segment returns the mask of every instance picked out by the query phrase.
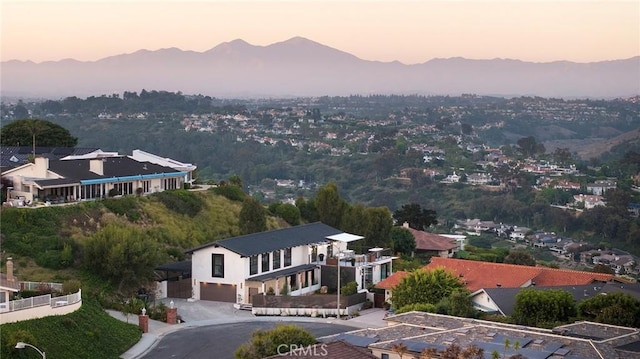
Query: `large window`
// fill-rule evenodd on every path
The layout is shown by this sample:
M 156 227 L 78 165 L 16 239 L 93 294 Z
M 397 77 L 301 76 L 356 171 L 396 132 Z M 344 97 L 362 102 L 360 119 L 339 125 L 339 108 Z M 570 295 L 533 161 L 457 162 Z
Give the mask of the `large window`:
M 327 248 L 327 257 L 329 258 L 333 257 L 333 245 L 334 244 L 330 243 Z
M 256 255 L 250 257 L 250 275 L 253 275 L 258 273 L 258 256 Z
M 281 252 L 280 250 L 276 250 L 274 251 L 273 252 L 273 264 L 272 266 L 273 270 L 278 269 L 281 267 Z
M 218 277 L 223 278 L 224 276 L 224 255 L 222 254 L 212 254 L 212 277 Z
M 313 247 L 312 245 L 311 260 L 312 262 L 316 262 L 318 257 L 318 248 L 315 244 Z
M 291 266 L 292 262 L 291 255 L 292 257 L 292 249 L 290 248 L 286 248 L 284 251 L 284 267 Z
M 269 270 L 270 261 L 270 257 L 269 253 L 263 253 L 262 256 L 262 267 L 261 271 L 264 272 L 268 272 Z

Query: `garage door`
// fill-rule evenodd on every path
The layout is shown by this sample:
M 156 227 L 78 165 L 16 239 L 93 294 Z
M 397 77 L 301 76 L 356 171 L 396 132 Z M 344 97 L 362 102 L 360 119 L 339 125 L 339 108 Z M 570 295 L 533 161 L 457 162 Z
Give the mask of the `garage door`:
M 206 283 L 200 282 L 200 299 L 203 300 L 218 301 L 236 303 L 236 285 L 226 284 L 210 283 Z

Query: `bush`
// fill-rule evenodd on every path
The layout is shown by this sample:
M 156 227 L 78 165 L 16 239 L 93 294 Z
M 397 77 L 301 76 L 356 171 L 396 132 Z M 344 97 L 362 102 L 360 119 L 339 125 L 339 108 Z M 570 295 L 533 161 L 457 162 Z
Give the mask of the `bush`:
M 187 216 L 194 217 L 201 211 L 204 206 L 204 199 L 195 193 L 190 192 L 186 190 L 172 190 L 170 191 L 166 191 L 155 193 L 152 196 L 164 204 L 166 208 L 180 214 L 189 215 Z
M 129 221 L 134 222 L 141 218 L 139 211 L 136 197 L 130 196 L 119 198 L 111 198 L 103 199 L 102 202 L 103 205 L 112 212 L 118 215 L 122 216 L 126 216 Z
M 222 185 L 224 186 L 213 187 L 209 190 L 218 195 L 223 196 L 233 201 L 244 201 L 246 195 L 240 187 L 232 185 Z
M 357 282 L 354 281 L 347 283 L 345 286 L 341 287 L 341 296 L 348 296 L 353 295 L 357 293 L 357 286 L 358 288 Z
M 78 280 L 68 280 L 62 283 L 62 294 L 65 295 L 77 293 L 81 288 L 81 282 Z

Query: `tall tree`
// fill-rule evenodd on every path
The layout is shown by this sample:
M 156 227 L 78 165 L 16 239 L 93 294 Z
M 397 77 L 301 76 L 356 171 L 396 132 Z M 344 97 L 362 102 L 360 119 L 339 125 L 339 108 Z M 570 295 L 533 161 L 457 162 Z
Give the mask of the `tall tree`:
M 436 212 L 428 209 L 422 209 L 420 205 L 415 203 L 402 205 L 402 207 L 394 212 L 393 217 L 397 224 L 401 225 L 405 222 L 407 222 L 411 228 L 422 231 L 428 228 L 429 226 L 437 224 Z
M 78 139 L 70 135 L 69 131 L 61 126 L 48 121 L 36 119 L 20 119 L 12 122 L 2 127 L 0 131 L 0 144 L 4 146 L 22 146 L 31 144 L 35 152 L 36 143 L 38 146 L 57 147 L 75 147 Z
M 332 182 L 318 189 L 316 196 L 315 203 L 319 220 L 325 224 L 337 228 L 340 226 L 343 214 L 347 204 L 339 195 L 337 185 L 333 182 Z
M 392 247 L 394 252 L 403 254 L 408 255 L 415 251 L 416 244 L 415 239 L 413 235 L 410 231 L 402 227 L 396 226 L 391 229 L 391 235 Z
M 391 248 L 391 231 L 393 224 L 391 213 L 387 207 L 369 207 L 365 209 L 368 226 L 364 235 L 366 246 L 370 248 L 375 247 Z
M 266 218 L 266 210 L 257 200 L 248 197 L 244 200 L 239 216 L 239 227 L 242 234 L 250 234 L 264 231 L 267 229 Z

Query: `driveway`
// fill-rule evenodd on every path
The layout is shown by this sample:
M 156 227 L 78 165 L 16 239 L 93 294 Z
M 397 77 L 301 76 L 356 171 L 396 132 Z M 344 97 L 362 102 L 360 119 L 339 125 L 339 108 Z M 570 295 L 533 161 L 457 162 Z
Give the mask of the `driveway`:
M 330 335 L 352 330 L 353 327 L 328 323 L 314 322 L 299 322 L 253 321 L 192 328 L 178 331 L 168 334 L 162 338 L 160 342 L 144 355 L 143 359 L 174 359 L 207 358 L 234 359 L 233 353 L 240 346 L 250 340 L 253 331 L 260 329 L 267 330 L 275 327 L 278 323 L 287 324 L 295 324 L 307 330 L 316 337 Z

